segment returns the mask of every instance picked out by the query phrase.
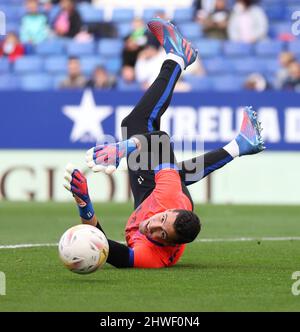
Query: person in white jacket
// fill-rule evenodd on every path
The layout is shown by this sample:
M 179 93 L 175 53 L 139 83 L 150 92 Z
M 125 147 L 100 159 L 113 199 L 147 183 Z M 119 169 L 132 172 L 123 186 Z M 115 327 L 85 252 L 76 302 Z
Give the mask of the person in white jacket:
M 254 43 L 263 39 L 267 36 L 268 32 L 268 20 L 266 15 L 264 11 L 260 6 L 256 5 L 256 1 L 252 0 L 237 0 L 233 8 L 232 13 L 229 20 L 228 27 L 228 36 L 230 40 L 238 42 Z

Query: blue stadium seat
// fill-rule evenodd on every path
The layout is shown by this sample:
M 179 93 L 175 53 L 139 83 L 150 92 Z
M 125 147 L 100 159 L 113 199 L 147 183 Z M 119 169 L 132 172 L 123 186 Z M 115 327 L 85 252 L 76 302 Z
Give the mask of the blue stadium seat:
M 117 74 L 120 70 L 122 66 L 122 59 L 119 57 L 115 57 L 117 58 L 111 58 L 106 60 L 105 63 L 105 67 L 107 71 L 113 74 Z
M 90 4 L 86 3 L 82 3 L 78 5 L 78 9 L 81 16 L 83 22 L 85 23 L 89 23 L 102 22 L 104 19 L 104 11 L 100 9 L 96 9 L 95 7 Z
M 269 31 L 269 36 L 272 38 L 276 38 L 282 34 L 291 34 L 291 23 L 290 21 L 288 22 L 282 22 L 270 24 Z
M 277 72 L 279 68 L 279 64 L 278 59 L 270 58 L 272 59 L 265 59 L 265 61 L 263 65 L 264 67 L 264 72 L 272 73 L 276 73 Z M 261 61 L 263 60 L 258 60 Z
M 16 5 L 12 4 L 8 4 L 4 5 L 0 4 L 0 12 L 1 10 L 4 14 L 5 13 L 7 23 L 8 22 L 20 22 L 22 17 L 25 13 L 25 9 L 24 6 Z
M 247 74 L 256 72 L 260 72 L 263 68 L 259 66 L 258 59 L 255 57 L 246 57 L 242 59 L 237 59 L 231 60 L 232 71 L 237 73 L 238 74 Z
M 266 15 L 268 16 L 269 20 L 274 21 L 280 21 L 284 19 L 285 15 L 284 7 L 281 2 L 277 4 L 266 4 L 262 6 L 265 11 Z
M 120 56 L 121 53 L 123 48 L 123 40 L 117 39 L 104 38 L 100 40 L 98 46 L 98 52 L 103 56 Z
M 85 42 L 83 43 L 81 42 L 72 41 L 68 43 L 67 48 L 67 52 L 69 56 L 77 56 L 90 55 L 94 53 L 95 48 L 95 44 L 92 42 Z
M 67 70 L 67 66 L 68 60 L 66 56 L 52 56 L 45 59 L 44 64 L 44 69 L 49 73 L 65 73 Z
M 61 10 L 59 5 L 52 5 L 51 9 L 48 13 L 48 21 L 51 26 L 54 22 L 60 11 Z
M 53 89 L 53 79 L 50 75 L 44 74 L 28 74 L 30 75 L 25 75 L 21 77 L 20 78 L 20 86 L 23 90 L 30 91 L 39 91 L 44 90 Z
M 135 82 L 129 83 L 125 81 L 121 78 L 118 78 L 117 83 L 117 89 L 121 91 L 141 91 L 141 87 L 140 87 L 139 83 Z
M 193 20 L 194 10 L 192 7 L 187 7 L 189 8 L 179 8 L 174 11 L 173 21 L 177 23 L 190 22 Z
M 300 3 L 299 3 L 295 5 L 286 5 L 285 8 L 285 16 L 286 20 L 291 20 L 292 18 L 293 13 L 296 11 L 300 11 Z
M 156 16 L 158 12 L 164 12 L 166 11 L 162 8 L 148 8 L 143 11 L 143 15 L 142 16 L 145 21 L 146 22 L 155 17 L 156 17 Z
M 290 42 L 288 45 L 288 49 L 289 51 L 294 53 L 295 55 L 296 53 L 296 56 L 300 55 L 300 40 L 295 40 L 297 41 Z
M 53 87 L 55 88 L 59 88 L 61 83 L 62 83 L 62 82 L 66 77 L 66 75 L 62 74 L 58 74 L 54 76 L 53 79 Z
M 104 60 L 104 59 L 99 56 L 86 56 L 80 58 L 81 66 L 82 71 L 87 75 L 91 75 L 94 70 L 97 66 L 104 66 L 105 61 Z
M 190 84 L 192 91 L 207 91 L 212 89 L 212 82 L 209 77 L 199 77 L 190 75 L 186 75 L 185 77 L 184 75 L 184 81 Z
M 223 57 L 216 57 L 212 58 L 204 59 L 203 62 L 205 70 L 210 74 L 223 74 L 227 73 L 228 74 L 232 73 L 233 69 L 232 61 Z
M 10 68 L 10 64 L 7 58 L 0 58 L 0 72 L 3 73 L 9 72 Z
M 127 22 L 125 23 L 121 23 L 117 24 L 118 36 L 122 38 L 124 38 L 128 36 L 132 31 L 132 24 Z
M 189 40 L 193 41 L 202 37 L 203 35 L 202 27 L 197 23 L 195 22 L 188 22 L 190 23 L 179 24 L 178 27 L 183 36 Z
M 283 51 L 284 44 L 282 43 L 284 42 L 273 40 L 265 40 L 267 41 L 262 41 L 257 43 L 255 46 L 255 51 L 257 55 L 262 56 L 269 56 L 271 55 L 276 56 Z
M 253 47 L 251 44 L 236 42 L 235 42 L 228 41 L 224 43 L 224 53 L 229 56 L 250 56 L 252 53 Z
M 127 9 L 123 8 L 121 9 L 114 9 L 112 15 L 112 21 L 115 22 L 130 22 L 133 20 L 134 16 L 134 10 L 132 9 Z
M 66 42 L 64 39 L 50 39 L 52 40 L 48 40 L 41 43 L 36 46 L 36 53 L 39 55 L 59 55 L 63 54 L 65 50 Z
M 18 89 L 19 87 L 19 82 L 18 78 L 14 75 L 6 75 L 8 74 L 2 75 L 1 73 L 0 78 L 0 90 L 9 90 Z
M 198 49 L 200 57 L 212 57 L 220 55 L 222 51 L 222 42 L 221 42 L 217 40 L 213 40 L 203 39 L 204 40 L 199 40 L 194 43 L 195 47 Z
M 20 25 L 18 23 L 14 22 L 6 22 L 6 31 L 9 32 L 19 33 L 19 31 Z
M 237 91 L 241 90 L 245 81 L 245 77 L 241 76 L 227 75 L 220 75 L 222 76 L 218 76 L 212 77 L 212 85 L 215 90 L 218 91 L 222 92 Z
M 16 61 L 14 67 L 15 72 L 18 73 L 40 72 L 43 68 L 43 60 L 41 57 L 35 56 L 27 56 L 22 58 L 21 58 Z

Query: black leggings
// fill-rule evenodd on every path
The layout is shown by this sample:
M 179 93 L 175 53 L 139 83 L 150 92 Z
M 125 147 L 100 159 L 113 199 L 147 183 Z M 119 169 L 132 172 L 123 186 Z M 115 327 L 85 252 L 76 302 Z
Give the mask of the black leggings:
M 170 103 L 175 85 L 181 73 L 181 68 L 177 63 L 171 60 L 166 60 L 163 64 L 160 72 L 157 78 L 150 87 L 129 115 L 122 120 L 122 131 L 123 139 L 127 139 L 135 135 L 140 135 L 160 130 L 160 120 Z M 220 168 L 229 162 L 233 159 L 224 149 L 218 149 L 200 156 L 178 163 L 180 174 L 182 181 L 182 189 L 190 199 L 192 199 L 186 186 L 197 182 L 215 170 Z M 135 207 L 139 206 L 151 193 L 155 186 L 154 175 L 154 171 L 144 170 L 132 170 L 128 166 L 130 183 L 134 198 L 134 203 Z

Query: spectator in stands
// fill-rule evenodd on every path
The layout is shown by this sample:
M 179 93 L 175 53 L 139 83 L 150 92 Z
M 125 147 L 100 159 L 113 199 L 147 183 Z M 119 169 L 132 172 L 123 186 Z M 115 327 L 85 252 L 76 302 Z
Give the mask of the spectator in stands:
M 139 18 L 135 18 L 132 23 L 133 29 L 129 36 L 126 37 L 124 43 L 124 47 L 122 53 L 122 62 L 123 66 L 127 66 L 132 67 L 132 71 L 133 70 L 139 53 L 147 43 L 146 30 L 145 25 L 143 20 Z
M 137 82 L 139 82 L 142 89 L 147 89 L 153 82 L 158 75 L 160 70 L 162 61 L 165 57 L 165 53 L 160 49 L 158 49 L 150 45 L 148 45 L 139 53 L 135 68 L 135 75 Z
M 24 55 L 25 51 L 23 46 L 20 41 L 18 37 L 15 33 L 11 32 L 9 32 L 1 43 L 0 46 L 0 57 L 7 57 L 11 63 L 12 62 L 13 62 Z
M 82 73 L 81 70 L 80 60 L 76 57 L 70 57 L 68 63 L 68 76 L 64 79 L 60 85 L 60 88 L 82 88 L 86 86 L 86 79 Z
M 53 28 L 55 33 L 59 36 L 65 37 L 69 37 L 73 38 L 81 31 L 82 23 L 80 15 L 76 8 L 75 4 L 73 0 L 61 0 L 60 5 L 61 9 L 54 21 Z
M 289 90 L 293 90 L 299 92 L 300 92 L 300 63 L 297 62 L 297 61 L 293 61 L 295 62 L 290 63 L 288 67 L 288 77 L 284 83 L 283 85 L 283 89 Z
M 276 78 L 275 84 L 275 88 L 280 89 L 282 89 L 283 86 L 288 79 L 289 77 L 289 65 L 295 61 L 295 57 L 293 53 L 289 52 L 283 52 L 279 55 L 279 59 L 280 67 L 277 73 Z
M 47 18 L 44 14 L 39 11 L 39 4 L 38 0 L 26 0 L 26 8 L 27 12 L 23 17 L 21 22 L 20 31 L 20 38 L 23 43 L 37 44 L 43 41 L 48 37 L 49 33 L 49 28 L 47 22 Z
M 229 20 L 228 27 L 228 35 L 230 40 L 238 42 L 253 43 L 263 39 L 267 36 L 268 30 L 268 20 L 266 15 L 264 11 L 261 7 L 257 5 L 255 0 L 236 0 L 236 4 L 234 5 L 232 13 Z
M 114 87 L 115 87 L 116 83 L 115 76 L 114 78 L 111 74 L 110 76 L 104 67 L 98 66 L 94 71 L 92 79 L 87 82 L 87 87 L 93 88 L 96 89 L 110 89 Z
M 264 76 L 259 73 L 254 73 L 250 75 L 249 75 L 246 80 L 244 84 L 244 88 L 248 90 L 252 90 L 254 91 L 261 92 L 266 90 L 270 87 L 267 81 Z
M 227 39 L 227 28 L 229 16 L 229 11 L 227 8 L 227 0 L 215 0 L 215 6 L 212 12 L 207 15 L 203 15 L 199 17 L 198 21 L 202 24 L 204 33 L 207 38 Z
M 216 4 L 216 0 L 194 0 L 193 5 L 194 11 L 194 15 L 196 20 L 202 20 L 206 18 L 211 14 L 212 14 L 215 9 Z

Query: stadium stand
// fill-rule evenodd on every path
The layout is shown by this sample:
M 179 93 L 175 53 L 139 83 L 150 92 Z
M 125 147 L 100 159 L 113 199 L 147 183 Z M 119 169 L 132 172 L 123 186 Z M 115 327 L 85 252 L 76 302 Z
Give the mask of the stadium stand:
M 269 30 L 268 39 L 252 44 L 239 43 L 226 40 L 208 39 L 204 37 L 201 25 L 194 18 L 193 1 L 171 0 L 162 2 L 154 0 L 150 1 L 143 0 L 138 2 L 131 0 L 126 1 L 126 9 L 122 0 L 95 0 L 92 4 L 87 2 L 80 2 L 77 7 L 84 25 L 84 31 L 73 39 L 57 37 L 52 33 L 49 39 L 35 46 L 25 45 L 26 55 L 16 60 L 15 64 L 10 64 L 3 55 L 0 59 L 0 89 L 14 89 L 35 90 L 52 89 L 58 86 L 58 80 L 65 75 L 68 56 L 76 56 L 80 58 L 83 72 L 87 75 L 91 75 L 96 66 L 101 65 L 111 74 L 118 77 L 116 88 L 122 90 L 132 90 L 141 88 L 134 82 L 127 84 L 121 77 L 122 60 L 121 56 L 125 37 L 132 33 L 132 22 L 134 17 L 141 16 L 146 21 L 152 17 L 159 11 L 163 12 L 178 25 L 183 34 L 195 44 L 204 65 L 207 75 L 203 77 L 188 75 L 184 78 L 194 90 L 198 91 L 211 89 L 219 91 L 230 90 L 234 91 L 241 89 L 246 75 L 255 72 L 259 72 L 272 82 L 279 67 L 278 57 L 282 51 L 289 51 L 300 57 L 300 41 L 291 33 L 291 15 L 296 10 L 300 10 L 299 1 L 291 0 L 261 0 L 261 5 L 269 19 Z M 7 26 L 7 31 L 19 32 L 22 17 L 25 13 L 24 0 L 0 0 L 0 10 L 6 14 Z M 98 24 L 108 22 L 115 26 L 117 33 L 116 38 L 85 39 L 90 24 Z M 46 11 L 50 28 L 59 10 L 59 5 L 53 5 L 50 11 Z M 41 11 L 45 11 L 42 4 Z M 231 5 L 235 2 L 229 1 Z

